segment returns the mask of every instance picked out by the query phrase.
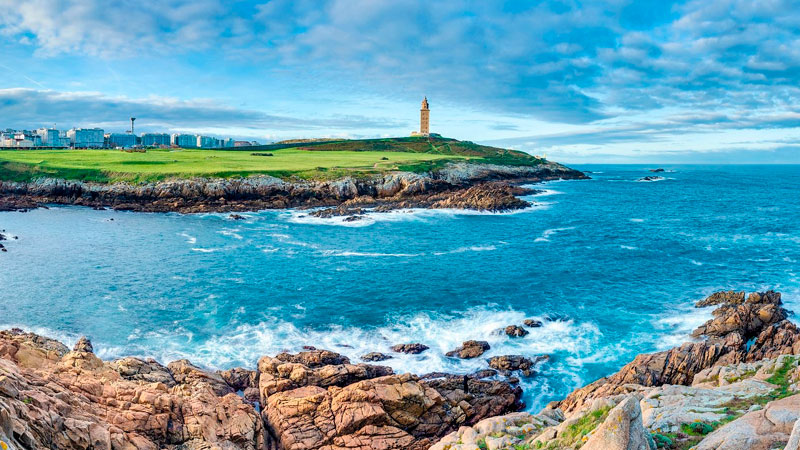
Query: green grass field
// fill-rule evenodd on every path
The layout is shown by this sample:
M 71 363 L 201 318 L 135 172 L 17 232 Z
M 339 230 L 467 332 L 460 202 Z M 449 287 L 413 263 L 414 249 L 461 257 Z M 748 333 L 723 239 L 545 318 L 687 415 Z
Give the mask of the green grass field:
M 392 139 L 337 141 L 319 143 L 279 144 L 232 150 L 164 149 L 150 149 L 145 152 L 129 152 L 114 150 L 0 150 L 0 179 L 12 181 L 29 181 L 36 178 L 49 177 L 100 182 L 128 181 L 136 182 L 200 176 L 207 177 L 229 177 L 267 174 L 283 178 L 298 177 L 309 179 L 323 179 L 338 178 L 346 175 L 362 176 L 394 170 L 421 171 L 434 170 L 449 161 L 462 160 L 515 164 L 532 164 L 542 162 L 526 154 L 445 139 L 398 138 Z

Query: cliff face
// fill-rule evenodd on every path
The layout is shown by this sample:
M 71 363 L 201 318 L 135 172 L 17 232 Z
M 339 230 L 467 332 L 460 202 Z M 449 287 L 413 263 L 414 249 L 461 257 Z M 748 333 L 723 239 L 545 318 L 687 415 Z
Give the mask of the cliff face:
M 287 181 L 268 176 L 227 179 L 182 179 L 155 183 L 135 184 L 122 183 L 102 184 L 56 179 L 42 179 L 28 183 L 0 181 L 0 210 L 33 208 L 40 204 L 53 203 L 153 212 L 175 211 L 180 212 L 238 211 L 296 207 L 338 206 L 349 200 L 362 199 L 390 208 L 404 202 L 408 206 L 428 207 L 435 202 L 430 198 L 437 195 L 439 200 L 447 199 L 449 193 L 455 196 L 463 195 L 470 188 L 481 190 L 484 183 L 501 181 L 505 183 L 533 182 L 555 179 L 581 179 L 587 177 L 582 173 L 554 163 L 532 166 L 502 166 L 483 164 L 458 163 L 449 165 L 436 173 L 423 174 L 397 172 L 366 179 L 347 178 L 331 181 Z M 500 192 L 502 199 L 495 207 L 502 209 L 512 209 L 521 207 L 520 203 L 510 201 L 511 193 Z M 479 203 L 454 202 L 453 207 L 482 209 Z M 511 184 L 502 184 L 510 190 Z M 498 183 L 491 183 L 495 190 Z
M 616 373 L 572 392 L 566 399 L 551 404 L 537 415 L 521 413 L 487 419 L 470 428 L 463 428 L 449 435 L 433 446 L 432 450 L 472 450 L 476 448 L 511 449 L 530 448 L 601 450 L 622 450 L 689 449 L 705 450 L 776 449 L 797 450 L 800 442 L 800 331 L 789 321 L 779 293 L 768 291 L 747 296 L 742 292 L 719 292 L 698 303 L 698 307 L 717 305 L 713 318 L 693 332 L 695 337 L 706 339 L 687 343 L 667 351 L 640 355 Z

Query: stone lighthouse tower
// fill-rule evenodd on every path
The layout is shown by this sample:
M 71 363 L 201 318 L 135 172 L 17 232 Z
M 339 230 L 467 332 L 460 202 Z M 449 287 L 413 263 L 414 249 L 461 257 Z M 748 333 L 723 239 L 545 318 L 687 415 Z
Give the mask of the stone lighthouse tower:
M 429 124 L 429 120 L 430 114 L 429 106 L 426 96 L 421 103 L 420 118 L 420 134 L 426 136 L 430 134 Z

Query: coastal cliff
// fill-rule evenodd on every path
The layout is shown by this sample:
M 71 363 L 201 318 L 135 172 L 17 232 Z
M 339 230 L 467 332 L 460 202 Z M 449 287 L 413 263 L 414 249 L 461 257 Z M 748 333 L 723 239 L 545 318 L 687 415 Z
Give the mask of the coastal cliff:
M 559 179 L 584 179 L 588 177 L 581 172 L 550 162 L 534 166 L 511 166 L 455 162 L 446 164 L 442 169 L 426 173 L 396 172 L 359 178 L 347 177 L 330 181 L 287 180 L 265 175 L 226 179 L 214 178 L 177 179 L 150 183 L 99 183 L 47 178 L 26 182 L 0 181 L 0 210 L 25 210 L 48 204 L 74 205 L 151 212 L 179 212 L 184 213 L 245 211 L 282 208 L 342 207 L 332 210 L 328 214 L 357 216 L 358 208 L 376 208 L 380 210 L 417 207 L 430 208 L 453 208 L 498 211 L 523 208 L 531 205 L 515 196 L 529 192 L 518 187 L 519 184 Z
M 129 357 L 104 362 L 95 356 L 92 342 L 82 337 L 71 351 L 61 342 L 15 329 L 0 332 L 0 440 L 12 449 L 36 448 L 345 450 L 394 449 L 474 450 L 479 449 L 689 449 L 797 449 L 800 431 L 800 330 L 788 320 L 779 293 L 770 291 L 748 295 L 734 292 L 718 293 L 699 303 L 698 307 L 716 306 L 712 319 L 695 331 L 695 340 L 667 351 L 641 355 L 618 372 L 579 389 L 536 414 L 522 412 L 517 376 L 535 376 L 535 369 L 547 356 L 509 355 L 487 359 L 487 368 L 471 375 L 430 374 L 422 376 L 395 373 L 387 366 L 352 362 L 343 355 L 310 347 L 299 353 L 262 357 L 254 367 L 209 372 L 183 359 L 164 365 L 154 360 Z M 447 355 L 456 358 L 477 359 L 490 347 L 485 341 L 468 341 Z M 520 338 L 542 325 L 533 319 L 503 330 L 510 340 Z M 422 342 L 392 346 L 394 352 L 419 353 L 428 350 Z M 362 357 L 366 361 L 380 361 L 391 356 L 373 352 Z

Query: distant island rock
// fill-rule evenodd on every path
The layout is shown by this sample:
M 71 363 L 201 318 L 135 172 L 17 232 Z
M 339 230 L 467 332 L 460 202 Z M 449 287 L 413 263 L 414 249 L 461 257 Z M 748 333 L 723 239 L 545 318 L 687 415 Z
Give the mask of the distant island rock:
M 651 182 L 664 180 L 666 178 L 659 176 L 647 176 L 643 177 L 636 181 L 645 182 Z

